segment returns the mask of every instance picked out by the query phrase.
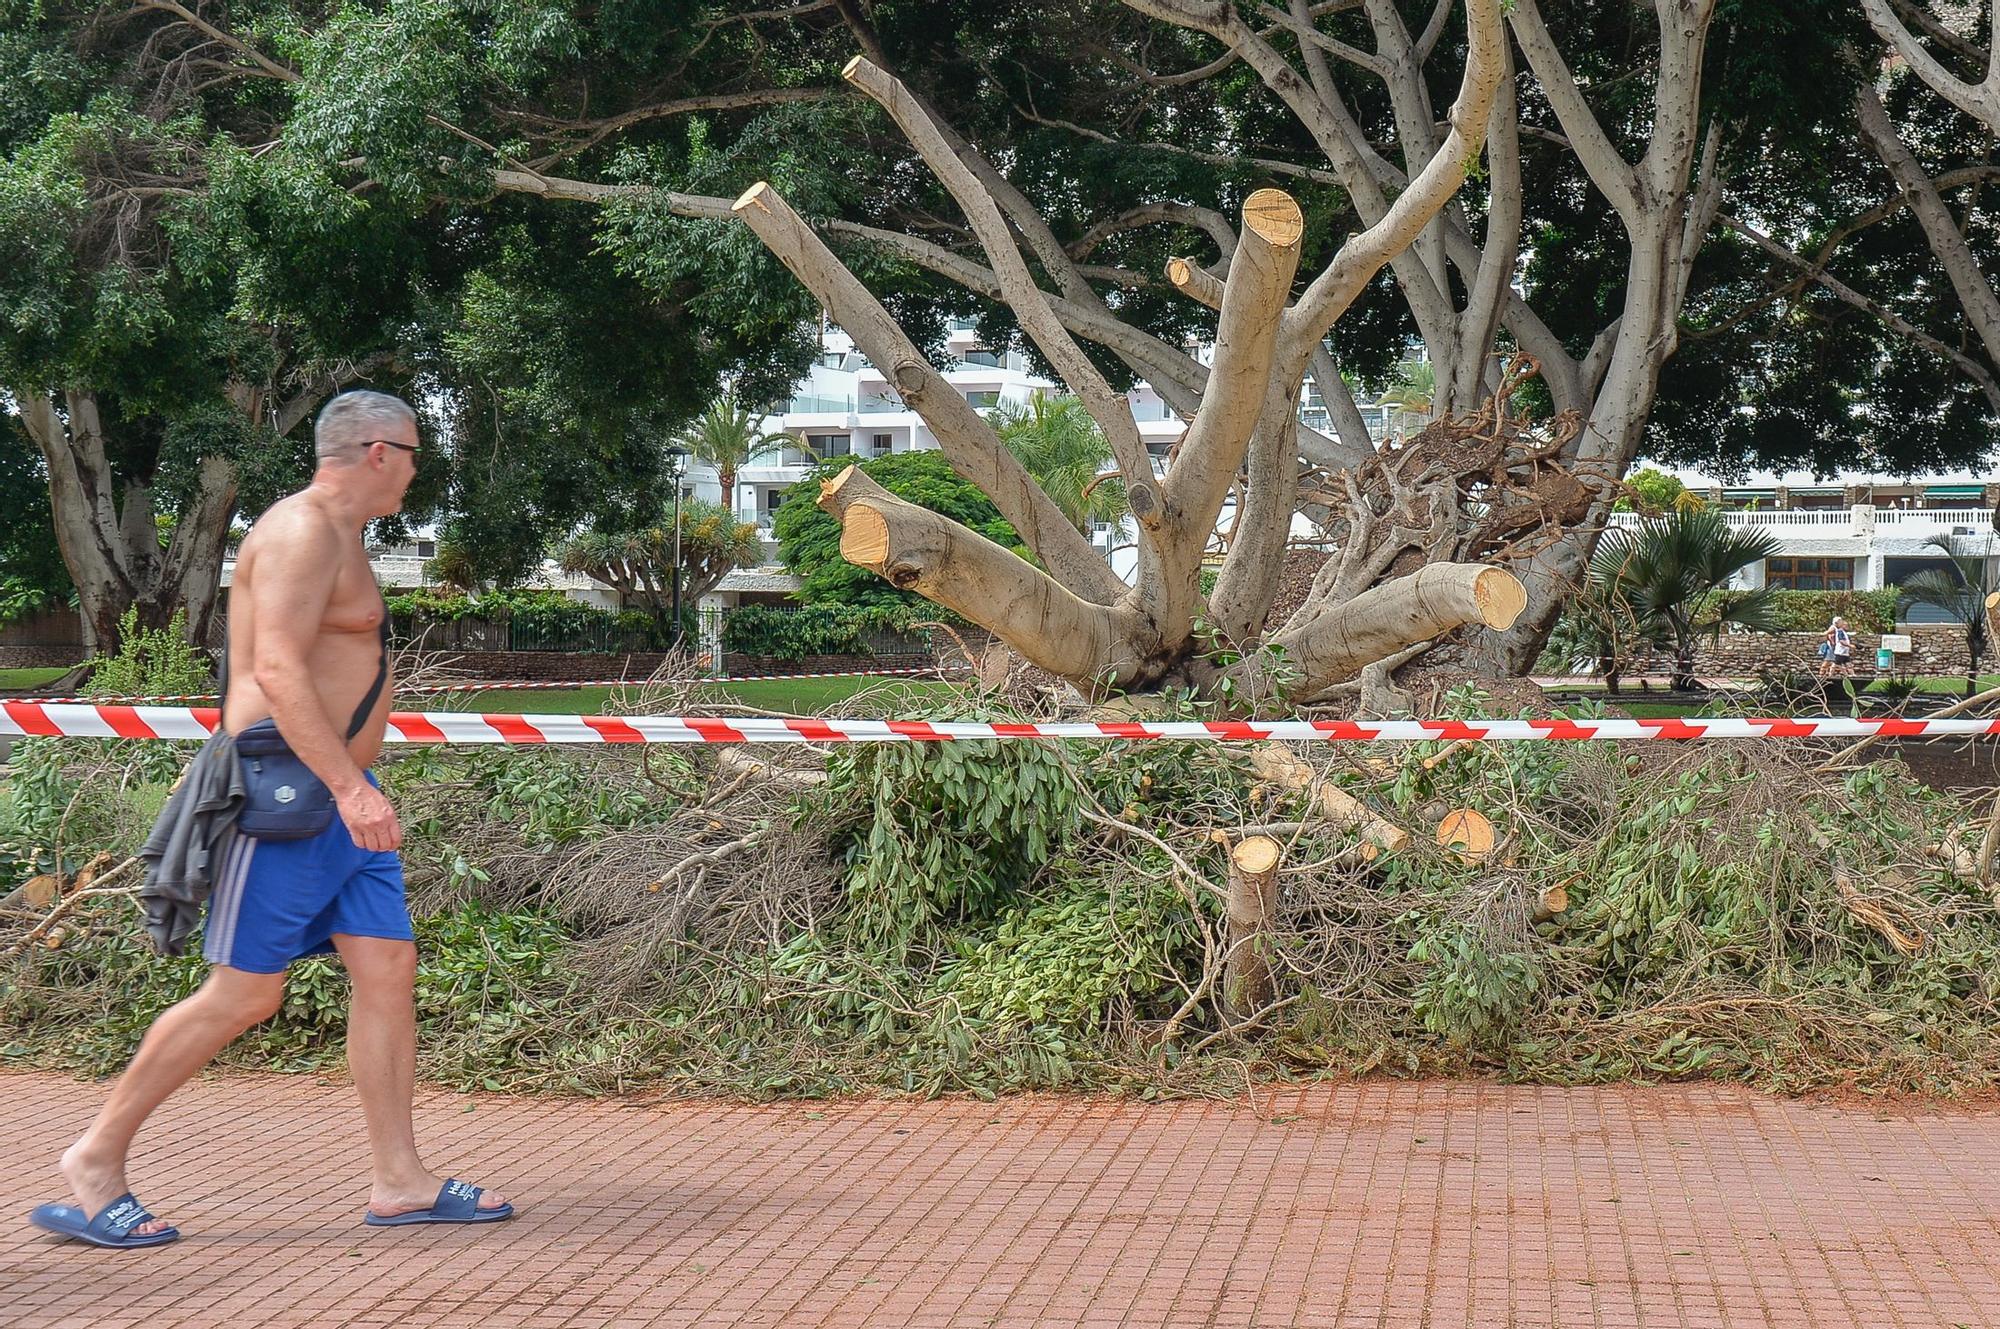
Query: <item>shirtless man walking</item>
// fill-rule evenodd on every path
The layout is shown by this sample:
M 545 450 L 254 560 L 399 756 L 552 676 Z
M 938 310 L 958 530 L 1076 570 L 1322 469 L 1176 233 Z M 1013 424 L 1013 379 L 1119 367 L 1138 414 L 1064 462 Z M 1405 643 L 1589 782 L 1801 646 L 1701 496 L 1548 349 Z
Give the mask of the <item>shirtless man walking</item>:
M 218 856 L 203 952 L 214 967 L 200 990 L 157 1018 L 93 1124 L 63 1155 L 60 1166 L 78 1205 L 44 1205 L 30 1217 L 38 1226 L 103 1246 L 156 1245 L 179 1234 L 132 1199 L 124 1172 L 133 1137 L 152 1111 L 234 1039 L 281 1008 L 287 965 L 309 954 L 338 951 L 352 979 L 347 1060 L 365 1113 L 373 1176 L 365 1221 L 373 1225 L 495 1221 L 514 1212 L 500 1195 L 430 1173 L 418 1158 L 412 1120 L 415 1044 L 413 990 L 417 959 L 398 850 L 403 836 L 395 812 L 367 769 L 380 751 L 392 689 L 380 686 L 364 715 L 358 710 L 386 665 L 386 610 L 360 539 L 367 521 L 399 511 L 420 450 L 414 411 L 386 394 L 356 390 L 334 397 L 315 423 L 317 469 L 309 487 L 273 505 L 253 526 L 238 555 L 231 598 L 223 725 L 233 735 L 270 716 L 293 751 L 332 792 L 338 813 L 325 833 L 287 842 L 235 835 Z

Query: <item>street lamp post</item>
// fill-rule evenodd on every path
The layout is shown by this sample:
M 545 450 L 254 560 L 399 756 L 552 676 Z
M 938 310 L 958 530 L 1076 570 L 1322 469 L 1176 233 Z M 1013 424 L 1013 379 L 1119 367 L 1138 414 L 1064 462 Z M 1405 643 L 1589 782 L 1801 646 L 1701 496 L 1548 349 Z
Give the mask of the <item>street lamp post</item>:
M 681 508 L 683 467 L 690 453 L 686 449 L 671 446 L 666 450 L 673 479 L 673 517 L 674 537 L 673 560 L 671 571 L 671 605 L 672 625 L 669 649 L 679 649 L 682 627 L 680 608 L 681 574 Z

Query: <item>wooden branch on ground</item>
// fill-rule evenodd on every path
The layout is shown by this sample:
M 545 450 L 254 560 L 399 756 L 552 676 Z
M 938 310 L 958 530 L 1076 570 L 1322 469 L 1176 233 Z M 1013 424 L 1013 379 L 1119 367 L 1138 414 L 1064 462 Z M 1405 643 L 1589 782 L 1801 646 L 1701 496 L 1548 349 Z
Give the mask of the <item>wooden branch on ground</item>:
M 1844 768 L 1854 756 L 1882 741 L 1884 735 L 1877 733 L 1865 737 L 1831 757 L 1815 769 L 1815 774 L 1828 774 Z M 1928 718 L 1935 719 L 1949 718 L 1981 705 L 2000 701 L 2000 688 L 1993 688 L 1963 699 L 1932 713 Z
M 132 895 L 137 888 L 132 886 L 114 888 L 109 885 L 142 861 L 134 854 L 108 870 L 95 873 L 88 883 L 62 899 L 42 921 L 8 948 L 0 958 L 11 959 L 37 943 L 51 944 L 61 935 L 55 931 L 61 921 L 86 901 L 110 895 Z
M 1250 746 L 1250 763 L 1260 778 L 1280 787 L 1306 793 L 1313 808 L 1331 824 L 1354 832 L 1359 840 L 1362 860 L 1371 861 L 1382 852 L 1398 852 L 1410 842 L 1410 832 L 1375 814 L 1369 807 L 1339 787 L 1320 778 L 1319 773 L 1292 750 L 1279 743 L 1261 743 Z

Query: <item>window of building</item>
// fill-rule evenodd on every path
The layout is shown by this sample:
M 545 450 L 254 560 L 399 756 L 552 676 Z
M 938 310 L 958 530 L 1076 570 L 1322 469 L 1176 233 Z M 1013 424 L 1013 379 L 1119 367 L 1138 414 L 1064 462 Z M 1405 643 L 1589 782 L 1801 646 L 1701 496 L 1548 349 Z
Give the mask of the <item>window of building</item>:
M 437 547 L 435 541 L 421 540 L 416 543 L 417 557 L 427 559 L 436 557 Z
M 999 355 L 991 350 L 981 349 L 967 351 L 963 357 L 964 363 L 989 367 L 999 367 L 1001 363 Z
M 966 395 L 968 403 L 976 409 L 989 409 L 999 407 L 1001 393 L 997 390 L 969 390 Z
M 889 455 L 892 451 L 893 445 L 893 436 L 885 433 L 878 433 L 873 435 L 871 441 L 873 453 L 877 457 Z
M 1773 557 L 1765 561 L 1765 585 L 1772 588 L 1794 590 L 1851 590 L 1853 586 L 1853 558 L 1840 558 Z
M 781 506 L 783 499 L 783 490 L 778 488 L 771 488 L 764 491 L 764 509 L 766 513 L 773 513 Z
M 808 434 L 807 439 L 808 446 L 814 454 L 822 459 L 847 455 L 851 452 L 851 437 L 846 434 Z

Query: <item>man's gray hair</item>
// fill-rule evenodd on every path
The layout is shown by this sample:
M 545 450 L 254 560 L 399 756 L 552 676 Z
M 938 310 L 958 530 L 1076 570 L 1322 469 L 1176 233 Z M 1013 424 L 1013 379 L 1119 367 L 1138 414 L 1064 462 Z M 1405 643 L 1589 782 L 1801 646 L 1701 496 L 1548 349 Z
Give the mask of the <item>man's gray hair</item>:
M 320 464 L 347 465 L 359 459 L 361 445 L 381 439 L 386 431 L 397 426 L 415 424 L 416 416 L 412 406 L 396 396 L 370 390 L 352 390 L 335 395 L 321 411 L 315 423 L 315 457 Z

